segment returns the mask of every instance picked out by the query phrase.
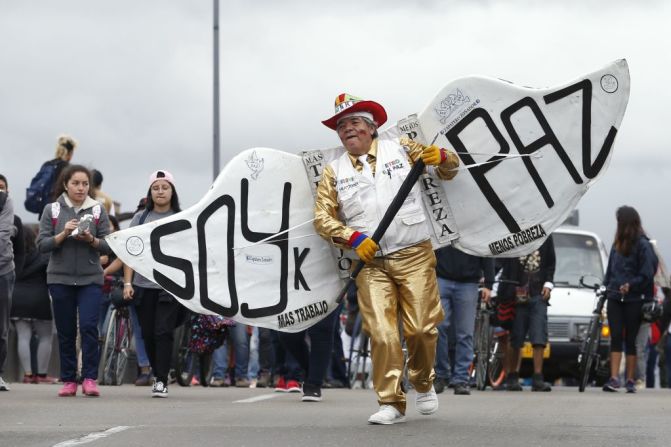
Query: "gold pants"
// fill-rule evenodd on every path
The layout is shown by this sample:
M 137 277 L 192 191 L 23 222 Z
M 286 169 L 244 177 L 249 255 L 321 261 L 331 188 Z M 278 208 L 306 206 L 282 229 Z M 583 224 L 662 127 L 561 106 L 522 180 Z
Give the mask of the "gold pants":
M 402 321 L 403 335 L 407 344 L 409 381 L 418 392 L 426 392 L 431 389 L 435 375 L 433 367 L 435 358 L 438 333 L 437 326 L 445 317 L 440 301 L 435 271 L 436 259 L 429 240 L 376 259 L 364 267 L 356 279 L 358 290 L 358 301 L 363 323 L 363 329 L 371 338 L 371 358 L 373 365 L 373 384 L 380 404 L 392 405 L 405 415 L 406 397 L 401 385 L 403 378 L 404 361 L 398 323 L 399 315 Z

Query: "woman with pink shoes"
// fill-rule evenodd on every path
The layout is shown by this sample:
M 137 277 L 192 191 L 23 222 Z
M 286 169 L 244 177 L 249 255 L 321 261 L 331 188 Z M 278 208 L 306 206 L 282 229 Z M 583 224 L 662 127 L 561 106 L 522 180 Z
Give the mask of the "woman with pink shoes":
M 91 175 L 88 169 L 79 165 L 70 165 L 64 169 L 56 185 L 56 201 L 45 206 L 40 219 L 40 229 L 37 243 L 40 251 L 51 253 L 47 270 L 47 282 L 52 301 L 54 318 L 58 336 L 61 371 L 61 380 L 64 384 L 58 395 L 62 397 L 75 396 L 77 392 L 76 373 L 77 369 L 76 342 L 78 322 L 81 339 L 82 361 L 83 395 L 96 397 L 100 394 L 96 384 L 99 358 L 98 325 L 100 302 L 102 298 L 103 272 L 99 258 L 101 254 L 111 254 L 110 249 L 104 238 L 109 232 L 110 225 L 106 210 L 91 195 Z

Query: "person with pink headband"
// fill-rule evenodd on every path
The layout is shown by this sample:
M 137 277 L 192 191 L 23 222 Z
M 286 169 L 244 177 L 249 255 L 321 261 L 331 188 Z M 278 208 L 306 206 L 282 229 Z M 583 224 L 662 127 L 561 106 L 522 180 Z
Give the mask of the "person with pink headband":
M 146 349 L 154 376 L 152 391 L 152 397 L 158 397 L 163 398 L 168 396 L 168 379 L 175 328 L 185 315 L 183 306 L 170 294 L 154 282 L 133 271 L 129 266 L 124 265 L 124 299 L 134 299 Z M 180 211 L 179 199 L 175 187 L 175 181 L 173 175 L 165 170 L 158 170 L 150 175 L 145 210 L 137 212 L 131 221 L 130 227 L 158 220 L 172 215 Z

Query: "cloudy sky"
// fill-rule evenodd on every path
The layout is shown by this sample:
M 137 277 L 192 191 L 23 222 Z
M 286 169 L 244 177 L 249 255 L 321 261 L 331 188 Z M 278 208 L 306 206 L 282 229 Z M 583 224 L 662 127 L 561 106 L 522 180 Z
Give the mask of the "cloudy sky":
M 631 95 L 609 169 L 579 203 L 582 227 L 596 231 L 610 245 L 615 226 L 614 211 L 621 204 L 636 206 L 650 235 L 657 240 L 667 262 L 671 260 L 671 237 L 667 193 L 671 171 L 668 130 L 671 120 L 669 78 L 671 71 L 671 6 L 666 1 L 501 1 L 359 0 L 319 1 L 221 0 L 221 97 L 222 165 L 241 150 L 262 145 L 290 152 L 336 146 L 336 136 L 319 122 L 332 114 L 334 97 L 343 91 L 379 101 L 386 106 L 391 122 L 420 111 L 445 84 L 459 77 L 478 74 L 502 78 L 524 86 L 547 87 L 562 84 L 620 58 L 627 58 L 632 78 Z M 95 1 L 91 0 L 32 1 L 4 0 L 0 4 L 0 137 L 2 141 L 0 172 L 7 176 L 21 216 L 30 222 L 36 219 L 22 209 L 24 190 L 42 162 L 53 157 L 57 135 L 68 132 L 80 142 L 73 161 L 99 169 L 105 176 L 103 188 L 129 212 L 146 191 L 149 172 L 160 168 L 174 172 L 183 207 L 196 203 L 212 182 L 212 1 L 144 0 Z

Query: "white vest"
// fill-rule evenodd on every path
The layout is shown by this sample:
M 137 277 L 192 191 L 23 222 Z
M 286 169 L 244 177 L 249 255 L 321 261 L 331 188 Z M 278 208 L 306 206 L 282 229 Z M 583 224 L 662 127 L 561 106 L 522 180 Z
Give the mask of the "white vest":
M 375 176 L 373 180 L 364 171 L 359 172 L 353 167 L 347 152 L 330 163 L 335 175 L 340 218 L 348 226 L 371 237 L 409 172 L 411 168 L 408 155 L 397 139 L 389 140 L 378 139 L 377 147 Z M 429 237 L 419 187 L 416 183 L 379 243 L 383 255 L 389 254 L 428 239 Z

